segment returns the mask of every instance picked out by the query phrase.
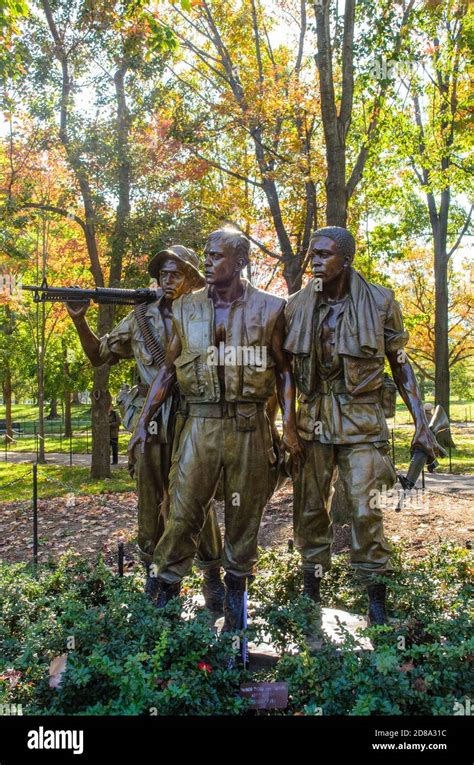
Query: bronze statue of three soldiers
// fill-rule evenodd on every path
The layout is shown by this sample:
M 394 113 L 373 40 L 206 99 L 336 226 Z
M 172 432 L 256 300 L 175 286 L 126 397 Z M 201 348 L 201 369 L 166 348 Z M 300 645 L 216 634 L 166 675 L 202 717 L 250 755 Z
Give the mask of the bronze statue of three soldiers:
M 99 339 L 91 331 L 84 317 L 86 308 L 67 307 L 78 329 L 84 350 L 93 364 L 116 363 L 123 357 L 136 359 L 141 382 L 139 389 L 133 393 L 129 461 L 134 464 L 138 491 L 138 545 L 147 569 L 146 593 L 160 609 L 178 592 L 195 559 L 204 570 L 203 590 L 207 606 L 214 612 L 224 611 L 224 631 L 241 630 L 245 587 L 257 561 L 257 537 L 264 509 L 275 489 L 279 462 L 272 425 L 265 407 L 276 392 L 284 426 L 279 448 L 287 453 L 294 489 L 294 537 L 303 562 L 304 594 L 316 603 L 320 602 L 320 581 L 331 565 L 331 499 L 335 476 L 341 475 L 352 523 L 351 561 L 368 591 L 370 624 L 386 622 L 384 579 L 391 573 L 390 547 L 384 535 L 379 493 L 394 486 L 396 474 L 388 452 L 388 432 L 384 410 L 391 394 L 383 366 L 387 357 L 395 383 L 415 422 L 413 444 L 434 459 L 440 449 L 428 425 L 413 371 L 403 350 L 408 338 L 393 290 L 367 282 L 352 266 L 356 242 L 347 229 L 328 226 L 312 233 L 308 254 L 313 275 L 305 287 L 286 301 L 251 285 L 241 274 L 249 262 L 250 242 L 239 230 L 227 227 L 211 233 L 205 248 L 204 279 L 199 272 L 197 255 L 178 244 L 156 254 L 148 269 L 158 279 L 164 295 L 146 311 L 154 335 L 166 349 L 165 363 L 157 366 L 148 350 L 141 323 L 132 311 L 109 335 Z M 223 547 L 212 501 L 220 484 L 225 504 L 225 526 Z M 220 578 L 220 565 L 224 570 L 224 587 Z

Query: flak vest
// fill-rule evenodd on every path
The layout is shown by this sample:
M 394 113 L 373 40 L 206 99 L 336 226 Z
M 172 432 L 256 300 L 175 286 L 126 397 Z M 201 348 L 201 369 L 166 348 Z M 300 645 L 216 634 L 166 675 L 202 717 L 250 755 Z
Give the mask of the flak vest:
M 253 287 L 250 283 L 244 281 L 245 287 L 243 296 L 232 304 L 229 310 L 225 348 L 246 349 L 237 364 L 224 364 L 225 390 L 225 400 L 229 402 L 265 402 L 273 394 L 275 386 L 274 362 L 270 354 L 271 340 L 277 319 L 284 309 L 285 300 Z M 219 402 L 221 398 L 218 371 L 211 349 L 216 347 L 215 337 L 214 304 L 208 296 L 208 286 L 191 294 L 182 296 L 173 302 L 173 320 L 182 344 L 182 352 L 175 362 L 176 374 L 181 393 L 188 403 Z M 264 364 L 258 363 L 264 358 Z

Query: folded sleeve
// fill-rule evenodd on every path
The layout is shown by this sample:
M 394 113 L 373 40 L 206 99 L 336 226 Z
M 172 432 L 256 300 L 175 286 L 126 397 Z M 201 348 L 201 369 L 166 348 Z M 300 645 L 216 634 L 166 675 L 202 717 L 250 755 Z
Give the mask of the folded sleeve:
M 100 338 L 100 344 L 99 351 L 102 361 L 110 365 L 116 364 L 121 359 L 129 359 L 134 357 L 131 340 L 132 338 L 134 315 L 130 313 L 109 333 Z
M 405 328 L 401 308 L 398 302 L 394 299 L 392 299 L 384 325 L 384 336 L 385 352 L 388 353 L 396 351 L 406 346 L 409 338 L 409 333 Z

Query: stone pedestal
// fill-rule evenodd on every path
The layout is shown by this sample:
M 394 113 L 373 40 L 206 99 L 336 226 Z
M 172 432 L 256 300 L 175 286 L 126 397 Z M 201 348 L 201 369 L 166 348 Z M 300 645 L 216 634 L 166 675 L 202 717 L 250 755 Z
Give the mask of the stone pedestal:
M 317 652 L 330 642 L 337 645 L 343 643 L 346 635 L 351 635 L 354 640 L 354 650 L 373 650 L 373 646 L 369 638 L 360 636 L 360 631 L 367 627 L 367 622 L 365 618 L 339 609 L 327 608 L 322 608 L 315 606 L 311 634 L 307 636 L 306 644 L 310 653 Z M 264 633 L 259 643 L 249 642 L 248 646 L 249 654 L 249 667 L 252 672 L 267 668 L 277 663 L 281 655 L 272 643 L 270 635 Z M 223 616 L 214 618 L 209 614 L 210 621 L 216 631 L 220 633 L 224 620 Z M 192 602 L 199 607 L 204 607 L 204 598 L 200 595 L 195 595 Z M 295 644 L 286 646 L 285 653 L 293 654 L 298 652 L 298 648 Z M 254 611 L 259 604 L 249 601 L 249 612 Z M 190 614 L 183 611 L 182 618 L 190 618 Z M 256 620 L 250 617 L 249 622 L 255 624 Z
M 314 635 L 308 638 L 308 647 L 312 650 L 318 650 L 322 648 L 324 644 L 330 640 L 334 643 L 339 644 L 343 643 L 345 638 L 348 634 L 352 636 L 355 642 L 354 650 L 374 650 L 371 641 L 366 637 L 360 636 L 360 630 L 367 628 L 367 622 L 365 618 L 359 615 L 355 615 L 339 609 L 325 608 L 321 608 L 319 616 L 315 616 L 314 625 Z

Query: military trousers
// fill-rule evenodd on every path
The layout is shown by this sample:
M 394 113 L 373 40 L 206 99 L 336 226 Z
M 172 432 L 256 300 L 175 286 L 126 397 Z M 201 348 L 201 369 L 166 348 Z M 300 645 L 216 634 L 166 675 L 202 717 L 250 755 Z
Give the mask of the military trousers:
M 141 560 L 148 564 L 152 562 L 154 550 L 165 529 L 169 513 L 169 474 L 171 463 L 172 445 L 168 443 L 160 443 L 154 438 L 146 443 L 144 452 L 142 454 L 138 445 L 135 450 L 135 473 L 138 497 L 138 532 L 137 541 Z M 204 568 L 220 564 L 222 559 L 222 544 L 220 531 L 212 501 L 208 509 L 206 521 L 199 537 L 196 552 L 196 561 L 199 567 Z
M 236 576 L 250 575 L 257 560 L 257 538 L 263 511 L 274 487 L 276 457 L 273 447 L 268 419 L 262 407 L 253 414 L 253 429 L 241 429 L 247 425 L 234 415 L 208 416 L 189 416 L 175 446 L 170 475 L 170 509 L 169 520 L 153 555 L 154 573 L 165 582 L 178 582 L 190 572 L 197 542 L 208 519 L 209 501 L 214 495 L 222 472 L 225 507 L 225 524 L 223 566 L 226 571 Z
M 377 576 L 389 573 L 392 569 L 390 561 L 391 549 L 384 535 L 382 511 L 380 507 L 380 490 L 392 488 L 396 480 L 396 474 L 386 446 L 376 446 L 372 443 L 360 443 L 348 445 L 325 444 L 318 441 L 305 441 L 306 461 L 302 469 L 293 475 L 294 493 L 294 528 L 295 544 L 302 557 L 303 569 L 313 570 L 318 565 L 322 574 L 330 568 L 332 535 L 331 508 L 334 481 L 338 473 L 343 483 L 349 512 L 352 519 L 351 562 L 362 582 L 369 583 Z

